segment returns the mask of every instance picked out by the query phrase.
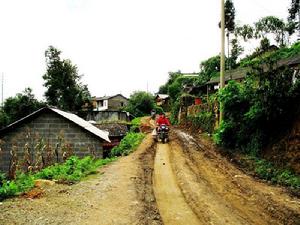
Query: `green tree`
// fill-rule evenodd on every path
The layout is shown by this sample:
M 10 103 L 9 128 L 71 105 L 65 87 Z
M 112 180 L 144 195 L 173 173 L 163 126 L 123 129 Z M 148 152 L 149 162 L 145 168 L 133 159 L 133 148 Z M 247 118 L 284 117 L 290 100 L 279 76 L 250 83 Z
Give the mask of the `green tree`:
M 45 106 L 45 103 L 41 102 L 37 100 L 32 92 L 32 88 L 26 88 L 22 93 L 18 93 L 15 97 L 10 97 L 5 100 L 3 107 L 0 113 L 0 121 L 1 127 L 2 127 L 17 120 L 22 118 L 39 109 Z
M 233 3 L 232 0 L 226 0 L 224 5 L 225 21 L 225 28 L 227 39 L 227 48 L 228 52 L 227 57 L 230 58 L 230 34 L 234 33 L 235 27 L 235 8 Z M 232 68 L 231 67 L 231 60 L 228 60 L 227 63 L 228 69 Z M 219 27 L 221 27 L 221 22 L 219 22 Z
M 213 77 L 215 77 L 219 75 L 220 67 L 220 56 L 218 55 L 216 56 L 214 56 L 206 60 L 201 62 L 200 65 L 200 75 L 206 82 L 212 78 Z
M 151 110 L 155 108 L 154 96 L 149 93 L 142 91 L 135 91 L 129 98 L 128 104 L 125 108 L 125 110 L 129 112 L 133 115 L 137 117 L 148 115 L 150 114 Z
M 231 57 L 229 58 L 230 62 L 231 68 L 233 68 L 233 69 L 237 67 L 237 61 L 238 57 L 242 54 L 244 50 L 242 46 L 239 43 L 238 39 L 236 38 L 235 38 L 231 40 L 231 46 L 232 44 L 231 53 Z
M 254 31 L 255 31 L 253 27 L 250 25 L 246 24 L 241 26 L 236 27 L 235 31 L 235 35 L 239 37 L 242 37 L 244 41 L 246 41 L 254 38 Z
M 285 46 L 287 41 L 286 41 L 289 37 L 289 33 L 287 29 L 287 26 L 283 20 L 273 16 L 262 17 L 258 22 L 255 23 L 255 27 L 256 31 L 255 34 L 256 38 L 266 38 L 266 35 L 271 34 L 275 36 L 274 40 L 281 46 Z
M 300 0 L 292 0 L 291 3 L 290 7 L 288 11 L 289 12 L 288 21 L 290 22 L 291 26 L 295 28 L 297 27 L 300 33 Z M 295 17 L 299 16 L 298 17 L 298 18 Z M 299 21 L 297 22 L 294 21 Z
M 46 100 L 49 105 L 55 106 L 64 110 L 73 111 L 73 112 L 81 110 L 83 105 L 90 102 L 90 94 L 87 85 L 83 85 L 80 81 L 81 77 L 78 73 L 77 66 L 72 64 L 70 60 L 65 60 L 60 58 L 61 51 L 57 49 L 52 46 L 49 46 L 45 53 L 47 68 L 47 72 L 43 76 L 44 81 L 44 85 L 47 89 L 45 93 Z
M 235 8 L 233 2 L 230 0 L 226 0 L 225 5 L 225 26 L 227 39 L 228 51 L 228 56 L 227 54 L 228 59 L 230 58 L 230 34 L 232 34 L 234 32 L 235 28 Z M 229 60 L 228 61 L 228 69 L 231 69 L 231 60 Z

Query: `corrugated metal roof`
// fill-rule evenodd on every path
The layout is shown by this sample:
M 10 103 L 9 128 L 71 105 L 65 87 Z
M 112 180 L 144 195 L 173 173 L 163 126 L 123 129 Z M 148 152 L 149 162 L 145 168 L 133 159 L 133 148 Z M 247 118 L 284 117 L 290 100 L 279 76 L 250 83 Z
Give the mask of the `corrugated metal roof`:
M 110 142 L 109 136 L 109 132 L 101 130 L 96 127 L 90 123 L 86 121 L 74 114 L 70 113 L 54 108 L 49 108 L 53 111 L 57 113 L 67 119 L 75 123 L 85 129 L 99 137 L 109 142 Z
M 117 96 L 120 96 L 127 100 L 129 99 L 127 98 L 121 94 L 115 94 L 117 95 L 109 96 L 97 97 L 93 97 L 92 100 L 100 101 L 101 100 L 107 100 L 113 98 Z
M 155 96 L 161 98 L 159 99 L 164 99 L 169 98 L 169 95 L 165 94 L 158 94 Z
M 104 140 L 110 142 L 109 136 L 109 132 L 101 130 L 97 128 L 88 122 L 84 120 L 76 115 L 68 112 L 65 112 L 56 108 L 48 107 L 44 107 L 10 124 L 6 127 L 0 130 L 0 136 L 5 134 L 8 130 L 13 129 L 21 123 L 23 123 L 28 120 L 29 120 L 33 117 L 38 115 L 41 113 L 47 111 L 45 110 L 50 110 L 58 114 L 71 121 L 88 131 Z

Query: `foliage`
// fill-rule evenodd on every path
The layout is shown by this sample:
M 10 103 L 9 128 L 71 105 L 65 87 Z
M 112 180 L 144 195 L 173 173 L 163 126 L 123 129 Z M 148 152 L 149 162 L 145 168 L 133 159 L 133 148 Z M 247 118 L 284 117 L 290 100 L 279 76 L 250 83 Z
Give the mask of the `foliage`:
M 243 38 L 244 41 L 250 40 L 250 39 L 254 38 L 254 34 L 255 30 L 254 29 L 251 25 L 246 24 L 241 26 L 236 27 L 235 31 L 235 35 Z
M 25 89 L 22 93 L 18 93 L 15 97 L 10 97 L 5 100 L 2 110 L 0 112 L 0 123 L 1 127 L 8 125 L 8 124 L 13 122 L 24 117 L 33 112 L 45 106 L 45 103 L 41 102 L 37 100 L 32 92 L 32 88 L 25 88 Z
M 131 95 L 129 99 L 128 104 L 125 108 L 125 110 L 129 112 L 133 115 L 137 117 L 141 117 L 147 115 L 149 115 L 152 109 L 155 107 L 154 96 L 149 93 L 142 91 L 136 91 Z
M 287 29 L 288 25 L 281 19 L 278 18 L 274 16 L 268 16 L 262 18 L 257 22 L 255 24 L 255 31 L 256 29 L 255 36 L 257 38 L 266 38 L 267 33 L 268 34 L 272 34 L 275 36 L 275 40 L 280 46 L 284 46 L 286 45 L 286 41 L 288 37 L 290 34 Z
M 21 194 L 21 193 L 25 192 L 30 189 L 34 186 L 34 179 L 32 175 L 28 174 L 21 173 L 17 173 L 16 179 L 14 180 L 8 180 L 4 174 L 0 174 L 0 200 L 2 200 L 5 198 Z
M 26 192 L 34 186 L 34 179 L 53 179 L 59 182 L 68 183 L 72 183 L 76 182 L 80 180 L 84 177 L 90 174 L 95 173 L 97 168 L 107 164 L 115 160 L 115 158 L 101 159 L 94 160 L 90 156 L 80 159 L 76 156 L 72 156 L 62 164 L 57 164 L 47 167 L 35 174 L 17 173 L 16 179 L 12 180 L 8 180 L 6 176 L 2 173 L 0 173 L 0 200 Z
M 191 122 L 193 127 L 195 128 L 199 128 L 206 132 L 211 133 L 213 132 L 214 128 L 215 117 L 213 113 L 212 112 L 202 111 L 201 112 L 194 116 L 188 116 L 187 120 Z
M 231 61 L 229 62 L 231 66 L 230 68 L 235 69 L 237 66 L 237 61 L 239 56 L 243 53 L 244 49 L 239 43 L 237 38 L 235 38 L 231 40 L 231 45 L 232 45 L 230 57 L 229 60 Z
M 179 98 L 177 99 L 176 99 L 175 103 L 174 101 L 171 107 L 171 113 L 170 120 L 171 124 L 175 125 L 176 124 L 178 123 L 178 117 L 180 106 L 180 102 Z
M 232 0 L 226 0 L 224 7 L 225 7 L 225 27 L 227 31 L 228 34 L 233 32 L 235 28 L 235 8 L 233 3 Z
M 293 86 L 292 79 L 293 72 L 286 68 L 282 68 L 275 70 L 270 68 L 266 73 L 261 70 L 254 72 L 246 78 L 244 85 L 231 81 L 224 89 L 219 92 L 219 100 L 223 102 L 225 111 L 224 120 L 216 132 L 214 136 L 215 141 L 219 144 L 232 149 L 238 149 L 250 153 L 256 153 L 264 146 L 286 129 L 289 122 L 289 118 L 293 118 L 299 97 L 298 93 L 300 92 L 299 79 Z
M 273 164 L 265 160 L 255 158 L 255 162 L 254 164 L 255 168 L 255 172 L 260 178 L 271 181 L 273 183 L 275 183 L 287 186 L 294 188 L 300 189 L 300 177 L 291 171 L 287 169 L 280 169 L 276 168 Z
M 128 155 L 135 150 L 142 141 L 145 136 L 145 134 L 141 133 L 137 133 L 129 132 L 121 141 L 119 145 L 114 147 L 111 151 L 110 155 L 114 157 L 115 156 L 124 156 Z
M 83 85 L 80 81 L 81 77 L 78 73 L 77 66 L 72 64 L 70 60 L 62 60 L 60 56 L 62 52 L 52 46 L 49 46 L 45 53 L 46 60 L 47 66 L 47 72 L 43 76 L 44 81 L 44 85 L 47 89 L 45 93 L 46 100 L 49 105 L 55 106 L 64 110 L 73 111 L 80 111 L 85 103 L 89 103 L 91 97 L 87 85 Z
M 141 118 L 143 117 L 137 117 L 133 119 L 130 123 L 131 127 L 130 128 L 130 132 L 135 132 L 140 127 L 141 123 Z
M 297 15 L 298 13 L 299 15 L 300 5 L 300 1 L 298 0 L 291 0 L 291 4 L 289 10 L 288 9 L 289 13 L 289 18 L 287 19 L 291 20 L 295 20 Z
M 201 75 L 204 79 L 206 83 L 208 81 L 213 77 L 219 76 L 220 66 L 220 56 L 218 55 L 213 57 L 212 57 L 202 62 L 201 61 L 200 67 Z
M 71 183 L 79 181 L 84 177 L 90 174 L 95 173 L 98 167 L 106 164 L 114 160 L 115 159 L 102 159 L 94 160 L 92 157 L 88 156 L 84 158 L 81 159 L 76 156 L 72 156 L 66 160 L 63 164 L 56 164 L 43 169 L 39 172 L 34 175 L 35 179 L 52 179 L 60 181 L 58 182 Z
M 292 57 L 299 54 L 300 52 L 300 42 L 298 42 L 289 47 L 285 47 L 281 48 L 276 51 L 266 52 L 263 54 L 261 54 L 258 56 L 255 55 L 247 57 L 240 61 L 240 65 L 241 67 L 254 66 L 258 66 L 259 64 L 268 63 L 270 60 L 275 61 Z

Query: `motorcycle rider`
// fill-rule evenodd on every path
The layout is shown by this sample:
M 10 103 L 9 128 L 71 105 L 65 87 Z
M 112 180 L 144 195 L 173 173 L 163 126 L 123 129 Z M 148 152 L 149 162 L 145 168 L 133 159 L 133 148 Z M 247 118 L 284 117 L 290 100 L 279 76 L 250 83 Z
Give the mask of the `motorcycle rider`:
M 160 113 L 160 114 L 157 120 L 156 119 L 156 124 L 158 127 L 163 124 L 168 125 L 166 126 L 170 126 L 170 122 L 168 118 L 166 117 L 164 113 Z

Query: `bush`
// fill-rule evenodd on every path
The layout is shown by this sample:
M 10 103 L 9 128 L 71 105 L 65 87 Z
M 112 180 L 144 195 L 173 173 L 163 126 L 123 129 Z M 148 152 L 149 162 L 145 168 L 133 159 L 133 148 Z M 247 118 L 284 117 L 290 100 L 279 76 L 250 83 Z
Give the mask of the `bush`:
M 145 136 L 145 134 L 139 133 L 135 133 L 129 132 L 121 141 L 119 145 L 114 147 L 111 151 L 110 156 L 114 157 L 115 156 L 124 156 L 128 155 L 135 150 L 142 141 Z
M 180 106 L 180 102 L 179 97 L 172 105 L 171 110 L 170 122 L 174 125 L 178 123 L 178 117 Z
M 18 195 L 25 192 L 30 189 L 34 186 L 34 179 L 32 175 L 18 172 L 15 180 L 8 180 L 4 174 L 0 174 L 0 200 L 2 200 L 8 197 Z
M 143 117 L 138 117 L 134 118 L 130 123 L 130 127 L 131 125 L 130 130 L 130 132 L 134 132 L 139 129 L 139 128 L 141 124 L 141 118 Z
M 287 169 L 278 169 L 273 166 L 273 164 L 265 160 L 257 159 L 255 161 L 255 171 L 258 176 L 263 179 L 268 180 L 275 184 L 279 184 L 287 186 L 292 188 L 299 189 L 300 187 L 300 177 L 291 171 Z
M 213 113 L 212 112 L 202 111 L 201 112 L 194 116 L 190 116 L 186 119 L 190 122 L 191 122 L 193 127 L 196 128 L 200 128 L 206 132 L 211 133 L 213 132 L 214 128 L 215 117 Z
M 63 183 L 72 183 L 76 182 L 80 180 L 84 177 L 88 175 L 96 172 L 97 168 L 107 164 L 115 160 L 115 158 L 101 159 L 94 160 L 90 156 L 80 159 L 75 156 L 68 158 L 64 164 L 56 164 L 48 167 L 33 175 L 31 174 L 26 174 L 18 172 L 15 180 L 8 180 L 4 173 L 0 173 L 0 201 L 8 197 L 15 196 L 23 193 L 29 190 L 34 187 L 34 179 L 53 179 Z
M 223 102 L 224 106 L 224 121 L 216 131 L 214 137 L 216 143 L 228 148 L 242 150 L 247 153 L 255 154 L 266 145 L 278 138 L 278 135 L 288 128 L 287 124 L 291 123 L 297 111 L 300 89 L 299 80 L 294 84 L 292 84 L 292 70 L 285 68 L 281 68 L 276 70 L 271 69 L 267 72 L 259 71 L 254 72 L 247 77 L 243 85 L 236 82 L 232 81 L 223 89 L 219 93 L 219 100 Z
M 76 156 L 72 156 L 68 159 L 67 159 L 65 163 L 61 164 L 56 164 L 45 168 L 33 176 L 37 179 L 52 179 L 57 180 L 60 182 L 64 182 L 69 183 L 76 182 L 83 178 L 84 177 L 90 174 L 95 173 L 98 167 L 106 164 L 114 160 L 115 159 L 102 159 L 94 160 L 92 157 L 88 156 L 84 158 L 80 159 Z

